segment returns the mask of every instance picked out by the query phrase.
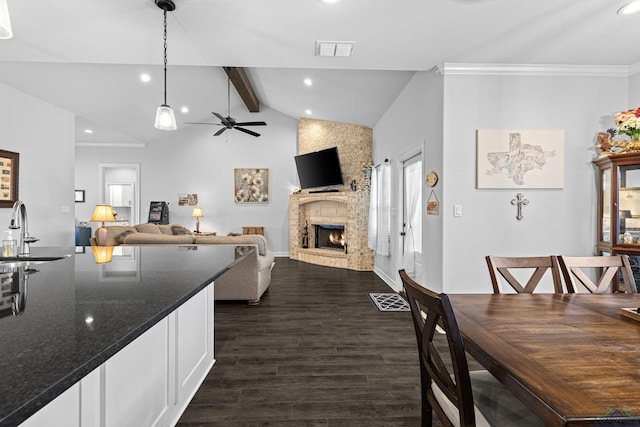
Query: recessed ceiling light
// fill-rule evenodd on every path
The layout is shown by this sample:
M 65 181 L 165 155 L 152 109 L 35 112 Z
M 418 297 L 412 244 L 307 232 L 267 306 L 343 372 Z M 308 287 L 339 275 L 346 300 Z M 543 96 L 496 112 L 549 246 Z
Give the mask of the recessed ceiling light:
M 311 115 L 312 113 L 312 111 L 308 109 L 306 111 L 305 109 L 305 113 L 308 115 Z
M 621 7 L 617 12 L 620 15 L 626 15 L 635 13 L 639 11 L 640 11 L 640 1 L 636 0 Z
M 151 76 L 150 75 L 146 73 L 142 73 L 140 76 L 140 80 L 145 83 L 150 81 L 151 80 Z
M 189 110 L 188 106 L 182 106 L 180 112 L 181 110 L 181 113 L 185 114 L 189 112 Z
M 336 3 L 340 0 L 319 0 L 321 3 L 330 4 Z
M 84 132 L 88 134 L 92 134 L 93 132 L 93 130 L 91 129 L 85 129 Z
M 305 78 L 304 80 L 304 84 L 308 86 L 312 86 L 313 83 L 311 79 L 309 78 Z

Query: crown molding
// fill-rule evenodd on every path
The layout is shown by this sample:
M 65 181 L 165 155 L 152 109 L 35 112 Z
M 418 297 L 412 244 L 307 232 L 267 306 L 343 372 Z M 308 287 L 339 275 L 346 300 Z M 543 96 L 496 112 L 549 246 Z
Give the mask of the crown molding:
M 629 76 L 632 76 L 636 74 L 640 73 L 640 62 L 636 62 L 636 63 L 630 65 L 629 68 Z
M 601 65 L 558 65 L 536 64 L 493 64 L 459 63 L 444 63 L 444 64 L 434 67 L 433 71 L 437 72 L 444 75 L 516 75 L 539 76 L 570 76 L 629 77 L 631 66 Z M 636 72 L 640 72 L 640 64 L 637 64 Z
M 75 145 L 77 147 L 83 147 L 106 148 L 143 148 L 148 144 L 142 143 L 107 143 L 85 142 L 76 142 Z

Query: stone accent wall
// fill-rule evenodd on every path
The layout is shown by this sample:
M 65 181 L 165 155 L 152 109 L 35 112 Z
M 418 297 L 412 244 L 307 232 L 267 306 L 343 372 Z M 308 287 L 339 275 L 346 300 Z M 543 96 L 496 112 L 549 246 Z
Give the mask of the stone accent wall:
M 345 187 L 341 192 L 311 193 L 307 190 L 290 195 L 289 203 L 290 247 L 289 258 L 321 265 L 364 271 L 373 271 L 374 252 L 367 247 L 368 234 L 369 194 L 362 171 L 363 164 L 372 162 L 372 130 L 365 126 L 301 118 L 299 122 L 298 151 L 300 155 L 336 146 L 339 154 Z M 313 224 L 327 224 L 344 225 L 346 229 L 347 253 L 335 250 L 313 248 L 314 236 Z M 303 230 L 308 223 L 309 248 L 302 248 Z M 358 190 L 352 192 L 349 186 L 354 179 Z
M 355 179 L 359 188 L 363 180 L 362 168 L 363 164 L 372 162 L 372 130 L 366 126 L 310 119 L 299 118 L 298 154 L 304 154 L 337 146 L 345 185 L 347 186 Z

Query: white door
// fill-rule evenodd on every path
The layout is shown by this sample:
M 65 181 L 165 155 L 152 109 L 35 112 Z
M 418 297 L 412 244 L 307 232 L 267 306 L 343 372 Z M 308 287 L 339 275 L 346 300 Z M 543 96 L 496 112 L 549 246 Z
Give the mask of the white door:
M 411 277 L 419 281 L 422 276 L 422 161 L 422 155 L 420 153 L 408 159 L 403 162 L 403 202 L 402 233 L 402 266 Z

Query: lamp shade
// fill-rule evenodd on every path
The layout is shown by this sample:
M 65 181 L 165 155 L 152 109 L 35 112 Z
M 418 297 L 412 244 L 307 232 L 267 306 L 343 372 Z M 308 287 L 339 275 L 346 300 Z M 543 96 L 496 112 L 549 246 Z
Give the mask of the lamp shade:
M 116 220 L 113 214 L 113 209 L 110 205 L 102 204 L 98 204 L 95 208 L 90 220 L 90 221 L 95 222 L 112 222 Z
M 203 214 L 202 208 L 198 207 L 193 208 L 192 217 L 201 217 L 205 216 Z
M 101 264 L 111 262 L 114 248 L 113 246 L 92 246 L 92 250 L 94 255 L 95 261 L 97 264 Z
M 0 39 L 8 39 L 12 38 L 13 34 L 10 19 L 7 0 L 0 0 Z
M 157 109 L 155 121 L 155 128 L 162 130 L 176 130 L 177 126 L 174 112 L 172 108 L 168 105 L 162 103 Z

